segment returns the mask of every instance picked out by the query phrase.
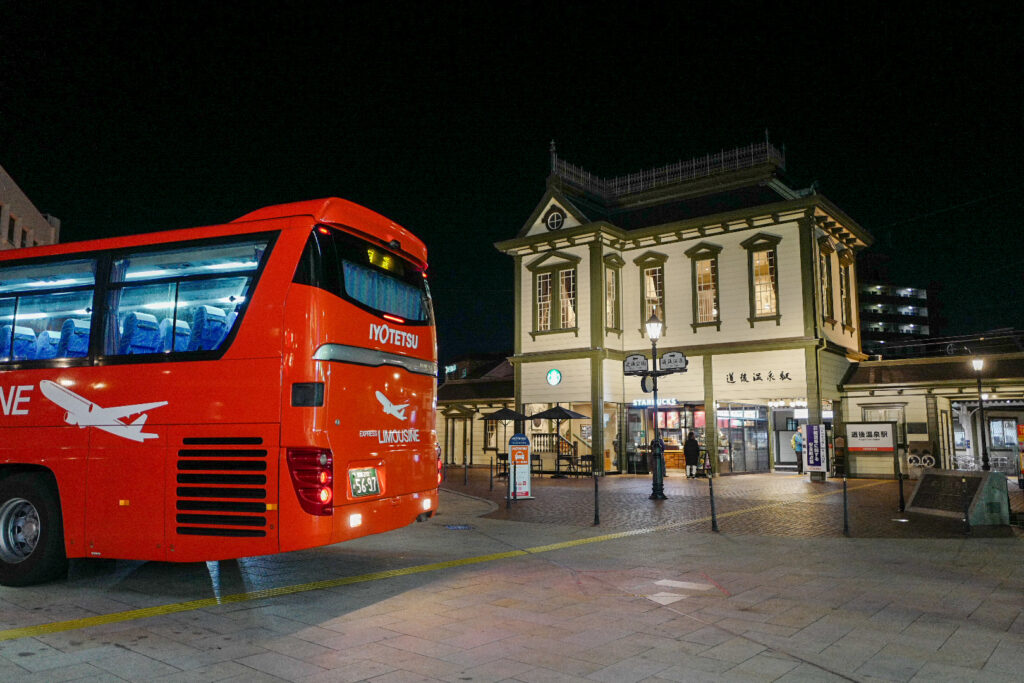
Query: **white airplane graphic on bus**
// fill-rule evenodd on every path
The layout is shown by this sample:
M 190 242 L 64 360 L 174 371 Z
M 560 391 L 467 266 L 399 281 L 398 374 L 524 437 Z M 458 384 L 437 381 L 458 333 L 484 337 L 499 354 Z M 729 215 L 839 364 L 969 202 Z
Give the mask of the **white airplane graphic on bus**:
M 77 425 L 81 428 L 92 426 L 117 436 L 139 442 L 152 438 L 158 438 L 158 434 L 141 432 L 148 416 L 145 412 L 168 404 L 167 401 L 128 405 L 104 408 L 89 400 L 52 381 L 41 380 L 39 386 L 43 395 L 58 406 L 66 410 L 64 419 L 68 424 Z M 127 424 L 121 420 L 139 413 L 138 418 Z
M 406 419 L 405 411 L 410 404 L 394 405 L 381 391 L 375 392 L 376 397 L 381 404 L 385 414 L 391 415 L 400 420 L 405 421 Z

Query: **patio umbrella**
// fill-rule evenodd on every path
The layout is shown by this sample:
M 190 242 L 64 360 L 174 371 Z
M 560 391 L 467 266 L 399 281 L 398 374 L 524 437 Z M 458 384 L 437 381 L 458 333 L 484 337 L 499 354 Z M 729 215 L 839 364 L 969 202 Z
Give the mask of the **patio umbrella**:
M 565 420 L 580 419 L 591 419 L 587 416 L 560 406 L 556 406 L 530 416 L 529 419 L 547 419 L 556 421 L 556 472 L 553 478 L 560 478 L 565 476 L 561 474 L 559 466 L 559 457 L 561 450 L 559 439 L 561 421 Z
M 504 407 L 490 414 L 483 414 L 479 419 L 486 421 L 525 421 L 529 419 L 528 416 L 506 407 Z
M 480 419 L 486 421 L 499 421 L 506 423 L 509 421 L 525 421 L 529 419 L 526 415 L 505 407 L 494 412 L 481 415 Z M 507 446 L 506 432 L 505 430 L 507 425 L 503 424 L 503 439 L 505 439 L 502 445 Z M 499 456 L 499 464 L 502 462 Z
M 576 419 L 591 419 L 587 416 L 560 406 L 556 406 L 530 416 L 529 419 L 553 419 L 558 421 Z

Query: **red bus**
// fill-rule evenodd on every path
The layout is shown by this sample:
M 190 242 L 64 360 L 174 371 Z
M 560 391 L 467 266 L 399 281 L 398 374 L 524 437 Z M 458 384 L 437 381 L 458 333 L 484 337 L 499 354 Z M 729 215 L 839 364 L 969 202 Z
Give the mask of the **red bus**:
M 66 575 L 67 558 L 90 557 L 189 562 L 262 555 L 324 545 L 398 528 L 431 517 L 437 509 L 440 462 L 435 425 L 437 359 L 424 244 L 404 228 L 357 204 L 333 198 L 263 208 L 224 225 L 0 252 L 0 585 L 26 585 Z

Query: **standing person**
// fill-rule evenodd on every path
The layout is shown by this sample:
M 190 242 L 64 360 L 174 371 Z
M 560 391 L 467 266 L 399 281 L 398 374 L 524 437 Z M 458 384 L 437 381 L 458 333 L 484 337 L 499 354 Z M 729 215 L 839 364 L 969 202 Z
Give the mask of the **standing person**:
M 794 434 L 791 440 L 791 444 L 796 455 L 798 474 L 803 475 L 803 459 L 802 454 L 804 442 L 803 429 L 802 424 Z
M 686 469 L 686 474 L 687 478 L 696 478 L 700 455 L 699 449 L 699 445 L 696 439 L 694 432 L 690 431 L 684 445 L 684 454 Z

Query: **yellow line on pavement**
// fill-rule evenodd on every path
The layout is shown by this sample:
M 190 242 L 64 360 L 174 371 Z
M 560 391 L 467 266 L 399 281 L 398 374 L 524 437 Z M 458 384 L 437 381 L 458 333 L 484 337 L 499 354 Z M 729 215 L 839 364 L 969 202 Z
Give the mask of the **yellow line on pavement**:
M 417 574 L 525 556 L 656 532 L 670 530 L 710 521 L 711 516 L 640 529 L 613 533 L 498 553 L 345 577 L 182 602 L 19 628 L 0 630 L 0 642 L 86 628 L 202 609 L 224 604 L 243 603 L 354 584 Z M 835 495 L 841 491 L 830 491 L 794 501 L 780 501 L 718 514 L 719 518 L 736 516 L 793 503 Z M 850 491 L 888 483 L 881 481 L 849 488 Z

